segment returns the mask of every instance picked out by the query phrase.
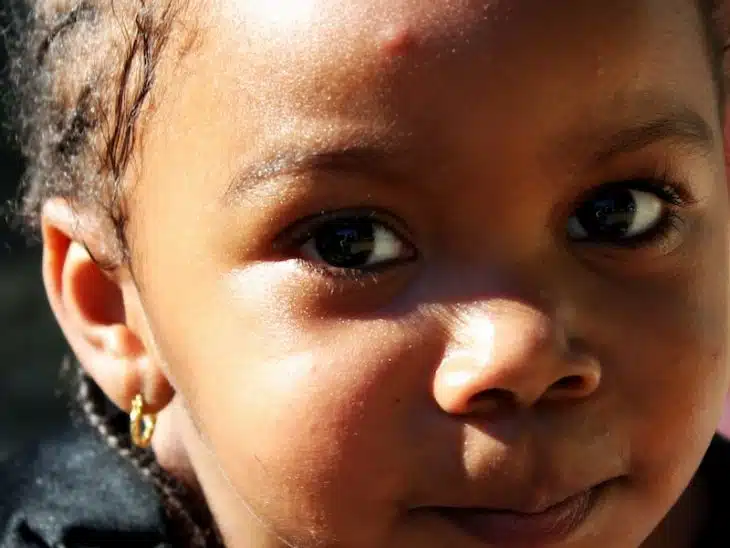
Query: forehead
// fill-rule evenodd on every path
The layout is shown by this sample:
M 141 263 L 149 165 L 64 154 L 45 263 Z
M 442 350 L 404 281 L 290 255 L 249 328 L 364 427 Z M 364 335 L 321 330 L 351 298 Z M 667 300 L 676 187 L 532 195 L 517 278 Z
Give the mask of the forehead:
M 344 147 L 364 139 L 397 144 L 414 150 L 419 158 L 483 156 L 485 149 L 504 161 L 545 153 L 545 143 L 588 137 L 592 126 L 610 126 L 605 131 L 617 131 L 637 117 L 659 107 L 657 99 L 674 112 L 690 109 L 712 122 L 717 108 L 699 14 L 693 0 L 556 0 L 243 0 L 213 0 L 195 16 L 200 27 L 200 45 L 186 56 L 167 87 L 177 99 L 166 106 L 164 157 L 170 157 L 170 138 L 183 149 L 198 149 L 198 159 L 183 158 L 192 174 L 195 162 L 213 178 L 206 160 L 217 158 L 222 186 L 232 171 L 277 155 L 282 149 Z
M 642 44 L 648 49 L 667 45 L 667 40 L 675 40 L 685 35 L 694 43 L 700 35 L 696 0 L 615 0 L 611 2 L 596 0 L 558 0 L 551 2 L 536 0 L 214 0 L 212 27 L 218 38 L 232 37 L 247 53 L 267 57 L 267 67 L 274 75 L 283 69 L 288 77 L 295 73 L 302 75 L 314 67 L 353 69 L 355 64 L 366 70 L 371 63 L 380 69 L 389 58 L 395 57 L 412 67 L 443 57 L 460 58 L 471 53 L 481 53 L 482 61 L 491 58 L 496 66 L 501 59 L 515 62 L 531 60 L 539 65 L 553 64 L 561 57 L 575 61 L 577 57 L 600 57 L 611 52 L 626 52 Z
M 534 35 L 560 35 L 569 27 L 575 37 L 587 37 L 613 28 L 617 31 L 631 29 L 635 35 L 648 30 L 645 24 L 660 28 L 673 19 L 694 20 L 698 7 L 695 0 L 617 0 L 610 2 L 595 0 L 557 0 L 553 2 L 532 0 L 216 0 L 216 11 L 253 40 L 258 39 L 268 42 L 271 49 L 302 50 L 312 51 L 322 47 L 328 48 L 334 39 L 340 41 L 339 54 L 352 54 L 353 47 L 370 45 L 400 30 L 410 31 L 412 39 L 422 45 L 463 46 L 465 41 L 476 41 L 476 45 L 485 45 L 481 38 L 491 38 L 494 44 L 499 38 L 520 37 L 519 33 L 531 30 Z M 528 42 L 529 36 L 520 36 Z
M 206 88 L 216 83 L 221 94 L 227 85 L 249 115 L 248 126 L 259 116 L 275 114 L 281 123 L 293 124 L 291 117 L 342 115 L 351 118 L 356 110 L 373 122 L 381 117 L 406 116 L 435 103 L 468 104 L 474 92 L 500 112 L 518 105 L 552 102 L 553 106 L 580 107 L 575 101 L 589 103 L 620 90 L 643 90 L 662 82 L 679 88 L 684 83 L 710 82 L 702 77 L 709 76 L 698 13 L 692 0 L 561 0 L 554 2 L 529 0 L 216 0 L 205 21 L 207 39 L 197 55 L 206 57 L 215 77 L 207 76 Z M 561 100 L 569 90 L 571 101 Z

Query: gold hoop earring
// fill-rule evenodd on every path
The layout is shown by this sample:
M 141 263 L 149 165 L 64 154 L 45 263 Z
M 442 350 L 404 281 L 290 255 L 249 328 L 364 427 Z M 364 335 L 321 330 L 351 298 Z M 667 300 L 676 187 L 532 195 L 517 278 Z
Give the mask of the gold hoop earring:
M 145 403 L 142 395 L 138 394 L 133 398 L 130 414 L 130 433 L 132 441 L 136 446 L 143 449 L 150 446 L 156 423 L 156 414 L 144 412 Z

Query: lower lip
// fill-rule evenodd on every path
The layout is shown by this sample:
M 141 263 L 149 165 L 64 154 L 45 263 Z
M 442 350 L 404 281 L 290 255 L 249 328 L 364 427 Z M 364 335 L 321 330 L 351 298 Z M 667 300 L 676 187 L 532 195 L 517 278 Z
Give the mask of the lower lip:
M 486 544 L 498 546 L 502 548 L 519 548 L 549 545 L 563 541 L 584 522 L 595 505 L 597 487 L 579 494 L 563 502 L 540 513 L 528 514 L 509 511 L 496 511 L 472 509 L 439 509 L 437 513 L 471 536 Z

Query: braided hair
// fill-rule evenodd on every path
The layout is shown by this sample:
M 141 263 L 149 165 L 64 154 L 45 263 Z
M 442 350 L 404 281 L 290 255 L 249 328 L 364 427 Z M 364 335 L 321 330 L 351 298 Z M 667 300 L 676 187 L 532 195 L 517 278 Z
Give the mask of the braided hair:
M 63 368 L 70 376 L 68 384 L 72 389 L 73 399 L 82 418 L 110 448 L 134 467 L 148 481 L 155 487 L 163 503 L 170 525 L 170 534 L 176 546 L 184 546 L 188 548 L 207 548 L 223 546 L 210 514 L 201 500 L 182 483 L 163 470 L 156 461 L 152 451 L 138 448 L 132 442 L 127 428 L 128 420 L 125 414 L 114 409 L 101 390 L 83 371 L 79 366 L 73 365 L 71 360 L 67 359 Z

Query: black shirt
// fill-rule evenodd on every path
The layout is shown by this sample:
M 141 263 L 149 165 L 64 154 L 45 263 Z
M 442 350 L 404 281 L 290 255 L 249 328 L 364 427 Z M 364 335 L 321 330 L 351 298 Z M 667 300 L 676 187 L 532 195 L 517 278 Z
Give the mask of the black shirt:
M 55 548 L 128 547 L 153 548 L 171 548 L 166 514 L 153 484 L 144 478 L 134 466 L 105 444 L 89 427 L 76 426 L 55 438 L 45 441 L 35 448 L 14 457 L 0 469 L 0 548 L 51 547 Z
M 699 473 L 703 476 L 709 492 L 709 505 L 710 513 L 705 531 L 699 543 L 697 548 L 730 548 L 730 441 L 717 434 L 713 440 L 701 464 Z

